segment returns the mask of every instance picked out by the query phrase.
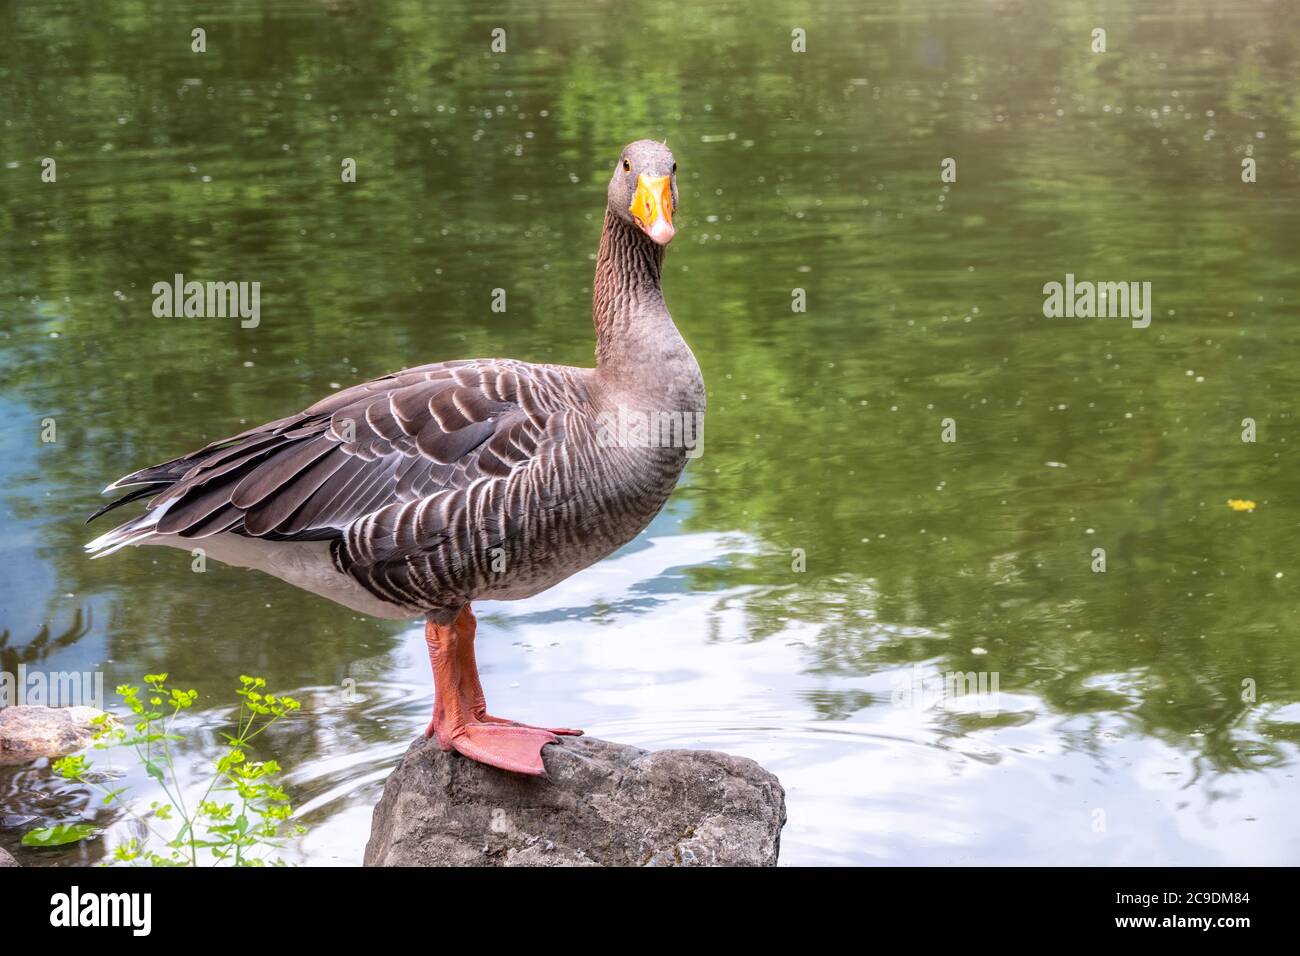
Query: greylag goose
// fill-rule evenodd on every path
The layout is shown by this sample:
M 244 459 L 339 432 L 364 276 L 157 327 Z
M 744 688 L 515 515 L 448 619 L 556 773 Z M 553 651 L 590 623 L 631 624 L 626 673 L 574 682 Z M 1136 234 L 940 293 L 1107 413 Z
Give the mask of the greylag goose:
M 337 392 L 307 409 L 121 478 L 104 490 L 132 489 L 91 517 L 140 498 L 149 498 L 146 511 L 87 544 L 95 558 L 129 545 L 164 545 L 202 551 L 219 562 L 260 570 L 362 613 L 392 619 L 424 618 L 435 688 L 433 715 L 425 734 L 471 759 L 519 773 L 543 775 L 542 747 L 576 730 L 530 726 L 488 714 L 476 666 L 474 600 L 520 600 L 541 592 L 608 555 L 642 531 L 666 502 L 693 450 L 684 439 L 702 419 L 706 395 L 697 361 L 672 321 L 661 291 L 661 269 L 677 203 L 674 156 L 665 145 L 643 139 L 622 150 L 610 180 L 593 290 L 596 368 L 533 364 L 504 358 L 452 361 L 415 367 Z M 670 441 L 652 426 L 666 417 L 674 423 Z M 623 428 L 629 420 L 649 427 Z

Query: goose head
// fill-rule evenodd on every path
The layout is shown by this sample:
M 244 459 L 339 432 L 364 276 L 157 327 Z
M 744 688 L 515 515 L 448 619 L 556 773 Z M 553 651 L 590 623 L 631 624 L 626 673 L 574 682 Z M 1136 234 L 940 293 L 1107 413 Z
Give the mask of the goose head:
M 676 165 L 673 155 L 666 145 L 650 140 L 639 140 L 624 147 L 617 161 L 608 188 L 608 209 L 611 214 L 640 230 L 658 246 L 666 246 L 675 234 L 673 219 L 677 204 Z

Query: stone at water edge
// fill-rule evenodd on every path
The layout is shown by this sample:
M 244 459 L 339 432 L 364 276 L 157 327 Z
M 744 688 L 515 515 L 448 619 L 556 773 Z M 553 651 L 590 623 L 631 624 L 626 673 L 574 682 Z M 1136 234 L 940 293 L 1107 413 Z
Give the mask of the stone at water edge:
M 561 737 L 561 743 L 542 748 L 547 777 L 526 777 L 479 764 L 421 737 L 412 744 L 385 784 L 383 796 L 375 811 L 364 863 L 368 866 L 675 865 L 776 865 L 785 813 L 784 791 L 776 777 L 751 760 L 711 751 L 669 750 L 652 752 L 588 737 Z
M 15 867 L 19 867 L 19 865 L 13 856 L 9 854 L 6 850 L 0 847 L 0 868 Z
M 34 705 L 18 705 L 0 708 L 0 765 L 24 763 L 43 758 L 58 758 L 74 753 L 90 744 L 94 730 L 89 721 L 105 713 L 95 708 L 83 706 L 56 708 Z

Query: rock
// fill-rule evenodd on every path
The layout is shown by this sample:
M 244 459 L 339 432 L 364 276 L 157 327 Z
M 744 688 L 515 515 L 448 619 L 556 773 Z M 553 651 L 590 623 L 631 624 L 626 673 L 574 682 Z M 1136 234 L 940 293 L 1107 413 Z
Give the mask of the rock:
M 785 819 L 784 791 L 776 777 L 751 760 L 711 751 L 667 750 L 652 752 L 588 737 L 561 737 L 561 743 L 543 748 L 547 777 L 526 777 L 479 764 L 418 737 L 389 778 L 375 812 L 364 860 L 366 866 L 592 866 L 634 866 L 775 865 Z
M 89 721 L 103 713 L 98 709 L 84 706 L 63 708 L 55 708 L 33 705 L 18 705 L 0 709 L 0 765 L 25 763 L 41 758 L 58 758 L 75 752 L 90 744 L 94 730 Z
M 0 847 L 0 868 L 13 867 L 18 867 L 19 865 L 13 856 L 9 854 L 6 850 Z

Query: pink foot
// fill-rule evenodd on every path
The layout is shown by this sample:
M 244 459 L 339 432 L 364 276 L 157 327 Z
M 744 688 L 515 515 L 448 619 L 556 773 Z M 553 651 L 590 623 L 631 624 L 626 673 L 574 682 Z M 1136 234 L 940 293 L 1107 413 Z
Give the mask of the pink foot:
M 540 751 L 545 745 L 559 742 L 557 735 L 580 735 L 583 731 L 569 728 L 542 728 L 488 715 L 473 650 L 476 621 L 467 604 L 450 624 L 437 623 L 431 616 L 426 623 L 425 633 L 435 685 L 435 701 L 432 719 L 425 731 L 425 738 L 437 737 L 442 751 L 454 750 L 471 759 L 512 772 L 538 776 L 546 774 Z
M 559 742 L 555 735 L 542 729 L 493 723 L 469 723 L 454 731 L 449 739 L 453 749 L 470 759 L 511 772 L 537 776 L 546 774 L 540 751 L 545 745 Z

